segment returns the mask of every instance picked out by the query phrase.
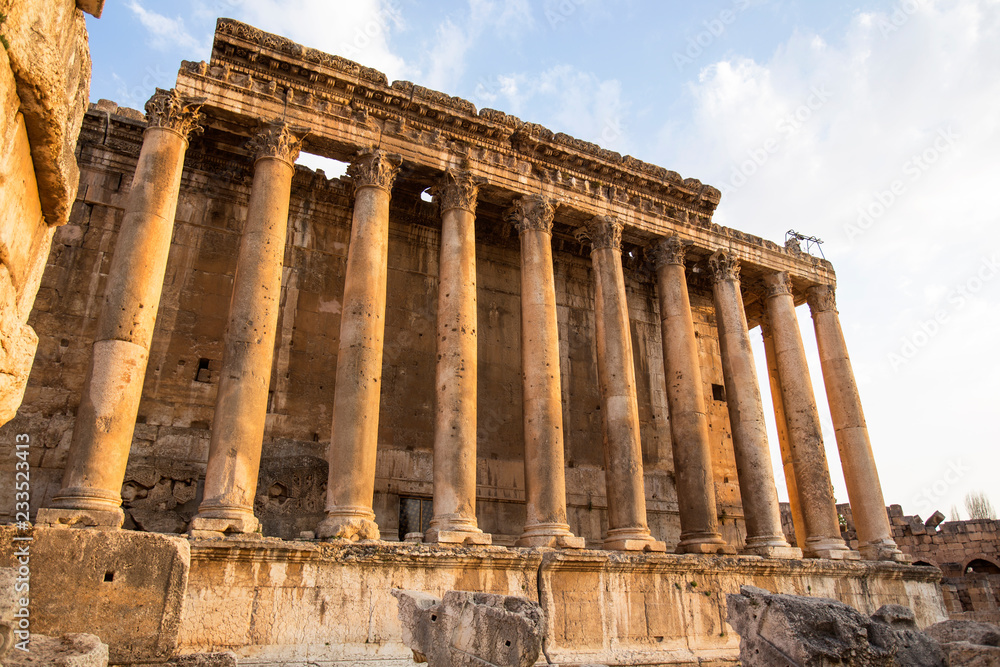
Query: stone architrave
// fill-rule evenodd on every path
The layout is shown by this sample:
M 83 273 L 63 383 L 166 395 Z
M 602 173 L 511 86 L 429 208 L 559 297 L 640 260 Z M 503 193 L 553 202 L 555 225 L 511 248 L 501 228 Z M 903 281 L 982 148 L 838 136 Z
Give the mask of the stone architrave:
M 665 544 L 652 538 L 647 522 L 639 420 L 628 310 L 621 256 L 622 223 L 610 216 L 596 216 L 580 232 L 579 237 L 589 239 L 595 280 L 595 310 L 598 369 L 600 383 L 608 518 L 608 531 L 604 543 L 606 549 L 632 551 L 665 551 Z
M 806 294 L 813 320 L 825 387 L 859 542 L 859 551 L 864 559 L 910 562 L 910 558 L 901 552 L 893 539 L 876 465 L 857 386 L 836 307 L 834 286 L 823 285 L 808 288 Z
M 190 526 L 192 535 L 256 532 L 260 525 L 253 510 L 267 410 L 268 394 L 280 300 L 282 269 L 287 229 L 291 183 L 304 132 L 281 120 L 273 120 L 250 140 L 250 149 L 254 158 L 254 178 L 238 256 L 211 437 L 203 500 Z
M 564 548 L 584 548 L 586 539 L 572 535 L 567 521 L 561 388 L 558 332 L 552 250 L 552 229 L 555 207 L 550 199 L 539 195 L 532 195 L 515 200 L 505 217 L 518 229 L 521 246 L 521 343 L 523 390 L 523 423 L 525 446 L 524 458 L 527 516 L 523 532 L 515 545 Z
M 842 538 L 822 436 L 819 417 L 795 310 L 791 282 L 787 273 L 779 272 L 765 276 L 765 304 L 774 342 L 775 355 L 798 493 L 806 531 L 803 552 L 806 557 L 837 559 L 859 559 L 859 553 L 849 549 Z
M 477 301 L 475 239 L 475 213 L 479 183 L 468 174 L 449 170 L 432 192 L 441 209 L 442 227 L 440 246 L 437 324 L 436 404 L 433 464 L 433 517 L 424 538 L 428 542 L 463 544 L 490 544 L 493 538 L 479 529 L 476 518 L 477 418 Z
M 790 546 L 783 535 L 778 498 L 771 463 L 762 402 L 748 330 L 739 277 L 739 262 L 732 254 L 718 250 L 708 260 L 713 276 L 713 286 L 720 350 L 735 457 L 746 526 L 745 552 L 772 558 L 802 558 L 802 550 Z
M 707 413 L 698 351 L 684 265 L 686 248 L 680 239 L 672 236 L 655 242 L 651 250 L 655 262 L 661 323 L 664 365 L 674 467 L 681 531 L 677 553 L 715 553 L 731 551 L 719 531 Z
M 184 161 L 189 135 L 199 130 L 201 100 L 183 96 L 175 90 L 158 90 L 146 104 L 147 126 L 109 272 L 90 361 L 60 491 L 54 496 L 49 507 L 38 510 L 38 524 L 121 527 L 124 520 L 120 494 L 131 444 L 170 247 Z
M 355 184 L 355 200 L 346 270 L 336 382 L 333 407 L 333 428 L 328 457 L 329 465 L 326 516 L 316 529 L 320 539 L 379 539 L 379 533 L 373 509 L 386 301 L 389 207 L 392 186 L 401 163 L 400 156 L 375 149 L 360 154 L 347 170 Z
M 781 396 L 781 388 L 774 348 L 774 343 L 766 313 L 761 315 L 761 331 L 774 413 L 784 476 L 789 497 L 789 502 L 797 547 L 803 549 L 806 532 L 798 491 L 795 480 L 793 453 L 788 438 L 787 424 Z

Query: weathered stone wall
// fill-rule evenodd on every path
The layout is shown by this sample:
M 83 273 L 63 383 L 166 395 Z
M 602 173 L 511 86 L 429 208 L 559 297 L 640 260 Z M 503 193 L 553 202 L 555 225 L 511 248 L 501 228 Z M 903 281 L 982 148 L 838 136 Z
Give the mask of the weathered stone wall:
M 74 151 L 89 92 L 90 58 L 84 15 L 74 0 L 0 0 L 0 14 L 6 15 L 0 30 L 10 48 L 0 48 L 0 425 L 10 420 L 21 402 L 38 339 L 27 322 L 49 250 L 54 228 L 67 222 L 79 178 Z M 89 5 L 88 9 L 100 15 L 100 9 Z
M 191 140 L 165 281 L 123 493 L 130 527 L 167 532 L 181 532 L 199 503 L 235 263 L 249 192 L 245 166 L 213 163 L 212 135 Z M 278 328 L 256 509 L 267 534 L 289 538 L 314 528 L 322 517 L 343 286 L 352 201 L 350 184 L 299 168 L 294 178 Z M 33 513 L 58 491 L 109 265 L 121 222 L 144 126 L 139 114 L 102 101 L 88 113 L 80 139 L 81 188 L 69 224 L 58 229 L 32 318 L 42 340 L 22 410 L 5 431 L 32 435 Z M 394 189 L 390 217 L 389 277 L 375 508 L 384 537 L 398 537 L 399 497 L 431 497 L 439 214 L 403 181 Z M 519 247 L 516 236 L 506 232 L 499 207 L 482 204 L 477 219 L 479 362 L 478 514 L 481 527 L 503 545 L 519 534 L 525 518 L 520 357 Z M 569 514 L 572 531 L 597 542 L 606 528 L 599 387 L 597 377 L 591 261 L 579 244 L 557 231 L 554 250 L 562 377 Z M 657 538 L 676 544 L 679 533 L 657 301 L 651 273 L 637 257 L 626 271 L 642 435 L 650 527 Z M 691 284 L 691 296 L 709 410 L 721 526 L 730 541 L 741 545 L 744 531 L 725 402 L 713 399 L 712 384 L 723 385 L 711 295 L 704 285 Z M 0 491 L 6 516 L 13 494 Z

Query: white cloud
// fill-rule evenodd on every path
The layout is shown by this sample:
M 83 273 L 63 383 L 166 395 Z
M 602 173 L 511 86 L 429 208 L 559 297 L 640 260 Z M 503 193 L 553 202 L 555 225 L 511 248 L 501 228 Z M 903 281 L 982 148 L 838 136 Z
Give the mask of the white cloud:
M 1000 3 L 983 0 L 926 0 L 911 14 L 858 13 L 844 35 L 823 39 L 806 31 L 795 34 L 763 63 L 737 56 L 707 66 L 689 90 L 694 110 L 690 125 L 674 122 L 662 128 L 658 153 L 649 158 L 726 190 L 716 218 L 718 222 L 780 241 L 788 228 L 820 236 L 839 276 L 838 299 L 888 501 L 910 505 L 926 486 L 935 484 L 933 463 L 960 451 L 979 463 L 935 502 L 944 512 L 968 490 L 982 488 L 996 498 L 1000 489 L 991 471 L 1000 467 L 1000 454 L 988 420 L 975 417 L 995 412 L 1000 361 L 992 351 L 1000 319 L 1000 275 L 987 281 L 958 308 L 952 299 L 1000 244 L 1000 167 L 1000 80 L 994 74 L 1000 58 Z M 826 435 L 838 500 L 847 501 L 831 429 Z M 923 343 L 903 365 L 893 369 L 889 356 L 914 339 Z M 817 356 L 809 356 L 823 419 L 829 424 Z M 947 317 L 925 342 L 921 329 L 941 311 Z M 802 322 L 807 349 L 814 350 L 809 321 Z
M 197 49 L 199 45 L 198 41 L 187 31 L 182 18 L 171 18 L 147 9 L 137 0 L 128 0 L 127 6 L 136 16 L 144 27 L 149 31 L 151 38 L 150 45 L 154 48 L 163 50 L 177 48 L 184 48 Z

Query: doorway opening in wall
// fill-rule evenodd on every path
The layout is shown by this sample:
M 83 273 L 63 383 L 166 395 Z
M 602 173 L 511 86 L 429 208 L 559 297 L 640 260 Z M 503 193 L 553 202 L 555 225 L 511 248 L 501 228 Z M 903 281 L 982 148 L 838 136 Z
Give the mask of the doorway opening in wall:
M 401 538 L 405 540 L 412 535 L 414 539 L 417 534 L 423 535 L 428 530 L 433 513 L 433 507 L 431 498 L 407 497 L 400 497 L 399 512 L 399 528 L 398 532 Z
M 304 166 L 318 172 L 322 172 L 327 179 L 337 179 L 346 174 L 348 163 L 306 152 L 301 152 L 295 164 Z

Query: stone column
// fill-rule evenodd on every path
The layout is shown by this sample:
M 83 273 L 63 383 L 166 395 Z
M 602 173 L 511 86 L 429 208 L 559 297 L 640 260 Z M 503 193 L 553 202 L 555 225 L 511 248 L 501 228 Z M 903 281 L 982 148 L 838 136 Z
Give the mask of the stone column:
M 812 314 L 824 381 L 858 538 L 860 555 L 867 560 L 889 560 L 910 563 L 910 558 L 899 550 L 892 536 L 880 482 L 856 382 L 836 308 L 835 291 L 832 286 L 811 286 L 805 293 Z
M 652 249 L 656 270 L 662 334 L 663 353 L 675 478 L 681 529 L 677 553 L 708 553 L 733 552 L 719 533 L 708 423 L 698 351 L 684 265 L 686 248 L 676 236 L 656 241 Z
M 232 533 L 254 533 L 260 527 L 253 510 L 265 424 L 279 304 L 292 177 L 301 142 L 301 131 L 294 130 L 284 121 L 274 120 L 251 140 L 250 147 L 255 160 L 253 184 L 238 256 L 213 422 L 203 500 L 190 526 L 191 535 L 204 537 Z
M 595 306 L 596 338 L 600 387 L 608 513 L 608 532 L 603 545 L 605 549 L 633 551 L 665 551 L 664 543 L 653 539 L 647 524 L 640 433 L 629 320 L 623 270 L 621 260 L 621 234 L 624 226 L 613 217 L 599 216 L 594 218 L 583 228 L 581 236 L 589 237 L 592 247 L 591 255 L 595 277 Z
M 373 509 L 386 297 L 389 208 L 391 188 L 402 159 L 381 150 L 374 150 L 360 154 L 347 170 L 355 184 L 355 199 L 346 271 L 333 414 L 333 429 L 328 457 L 329 465 L 326 516 L 317 528 L 317 537 L 324 539 L 379 539 L 379 533 Z
M 120 495 L 141 395 L 152 336 L 170 247 L 188 134 L 198 130 L 200 100 L 182 97 L 178 92 L 158 89 L 146 105 L 147 126 L 109 272 L 90 361 L 61 488 L 48 508 L 39 510 L 36 520 L 38 524 L 120 527 L 124 521 Z
M 788 494 L 797 547 L 803 548 L 806 532 L 798 491 L 795 480 L 794 463 L 791 447 L 788 439 L 787 424 L 781 396 L 781 387 L 777 367 L 773 336 L 766 315 L 762 313 L 761 322 L 761 330 L 773 406 L 785 480 Z
M 515 200 L 506 218 L 519 230 L 521 249 L 521 343 L 523 390 L 524 458 L 527 507 L 527 519 L 523 533 L 515 545 L 529 547 L 584 548 L 586 539 L 572 535 L 567 522 L 560 366 L 553 263 L 551 246 L 554 209 L 552 200 L 536 195 Z
M 442 219 L 439 262 L 435 430 L 433 461 L 433 517 L 424 538 L 428 542 L 459 544 L 490 544 L 493 538 L 479 529 L 476 521 L 477 415 L 477 320 L 475 234 L 475 212 L 479 185 L 468 175 L 449 170 L 432 193 L 440 206 Z
M 714 277 L 713 286 L 720 350 L 733 444 L 747 533 L 744 552 L 771 558 L 802 558 L 802 550 L 790 546 L 784 536 L 781 525 L 780 510 L 771 463 L 762 403 L 741 292 L 738 260 L 727 252 L 719 251 L 710 256 L 709 265 Z
M 823 443 L 819 417 L 795 310 L 790 279 L 787 273 L 781 272 L 765 276 L 765 304 L 773 335 L 780 385 L 795 473 L 795 477 L 806 530 L 804 553 L 807 557 L 838 559 L 858 559 L 859 553 L 849 549 L 841 536 L 831 480 Z

